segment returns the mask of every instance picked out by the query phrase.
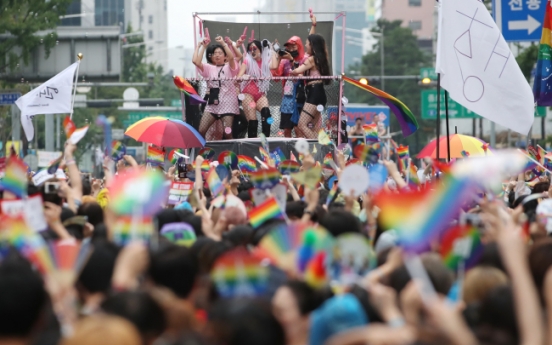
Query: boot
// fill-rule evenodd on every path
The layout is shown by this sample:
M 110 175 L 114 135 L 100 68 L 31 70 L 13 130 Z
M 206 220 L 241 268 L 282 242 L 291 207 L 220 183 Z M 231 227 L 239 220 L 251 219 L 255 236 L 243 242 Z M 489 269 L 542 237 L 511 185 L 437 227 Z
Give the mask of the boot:
M 249 120 L 248 123 L 248 138 L 257 138 L 258 122 L 258 120 Z

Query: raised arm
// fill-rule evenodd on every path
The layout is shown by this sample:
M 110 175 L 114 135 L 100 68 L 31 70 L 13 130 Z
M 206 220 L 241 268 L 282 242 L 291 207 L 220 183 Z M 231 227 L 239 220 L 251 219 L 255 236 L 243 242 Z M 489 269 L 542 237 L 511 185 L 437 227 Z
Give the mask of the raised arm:
M 241 65 L 239 72 L 237 76 L 238 78 L 242 77 L 245 74 L 247 66 L 245 63 Z
M 236 67 L 236 63 L 234 59 L 234 54 L 231 48 L 225 43 L 223 37 L 219 36 L 214 40 L 218 43 L 222 45 L 225 51 L 228 61 L 230 69 L 234 70 Z
M 196 47 L 192 60 L 193 64 L 199 69 L 203 72 L 203 68 L 202 59 L 206 48 L 203 42 L 202 42 Z
M 315 34 L 316 32 L 316 27 L 317 23 L 316 16 L 312 15 L 311 18 L 311 24 L 312 22 L 311 28 L 309 34 L 310 35 Z
M 309 57 L 304 63 L 304 64 L 293 70 L 291 72 L 292 75 L 298 75 L 302 74 L 307 71 L 314 67 L 314 61 L 313 57 Z

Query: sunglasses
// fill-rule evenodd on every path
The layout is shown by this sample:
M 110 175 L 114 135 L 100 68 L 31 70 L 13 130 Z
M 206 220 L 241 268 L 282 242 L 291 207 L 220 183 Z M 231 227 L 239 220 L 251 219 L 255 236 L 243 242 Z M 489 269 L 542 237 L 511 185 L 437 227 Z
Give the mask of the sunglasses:
M 255 46 L 251 47 L 250 47 L 249 51 L 252 52 L 256 51 L 259 49 Z

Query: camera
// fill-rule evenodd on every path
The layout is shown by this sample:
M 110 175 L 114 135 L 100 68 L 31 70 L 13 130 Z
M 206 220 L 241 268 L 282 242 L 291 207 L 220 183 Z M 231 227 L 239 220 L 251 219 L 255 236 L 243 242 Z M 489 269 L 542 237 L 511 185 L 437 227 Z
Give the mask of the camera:
M 45 193 L 48 194 L 57 194 L 58 190 L 59 190 L 60 186 L 59 182 L 48 182 L 46 183 L 45 184 Z

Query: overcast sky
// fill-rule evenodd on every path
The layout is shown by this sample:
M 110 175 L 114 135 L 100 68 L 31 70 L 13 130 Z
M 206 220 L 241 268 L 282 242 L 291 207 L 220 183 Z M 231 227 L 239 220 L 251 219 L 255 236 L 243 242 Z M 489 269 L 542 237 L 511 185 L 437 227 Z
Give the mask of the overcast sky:
M 192 12 L 251 12 L 256 11 L 258 7 L 264 3 L 264 0 L 168 0 L 168 43 L 169 47 L 174 47 L 183 45 L 187 48 L 192 48 L 194 40 L 193 37 L 193 23 Z M 252 17 L 244 16 L 239 16 L 240 21 L 249 21 Z M 208 19 L 213 20 L 218 16 L 203 16 L 202 19 Z M 269 0 L 272 1 L 284 1 L 282 0 Z

